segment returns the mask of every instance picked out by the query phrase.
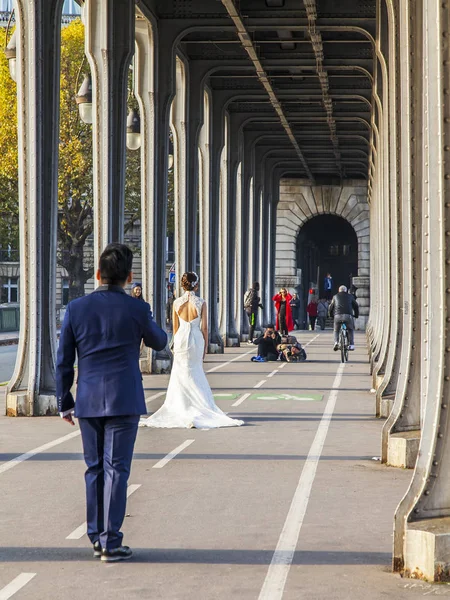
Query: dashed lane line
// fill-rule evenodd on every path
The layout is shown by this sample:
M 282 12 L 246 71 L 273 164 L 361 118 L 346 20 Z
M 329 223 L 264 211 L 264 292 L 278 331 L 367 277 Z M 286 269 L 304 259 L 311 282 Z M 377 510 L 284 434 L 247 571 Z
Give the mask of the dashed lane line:
M 278 367 L 278 370 L 280 370 L 286 367 L 288 363 L 286 362 L 282 364 Z
M 243 395 L 236 401 L 236 402 L 232 404 L 232 407 L 234 407 L 238 406 L 248 398 L 251 394 L 252 393 L 247 393 Z
M 254 389 L 259 388 L 266 383 L 267 380 L 262 380 L 259 382 L 254 386 L 253 387 Z
M 318 465 L 334 411 L 345 363 L 341 363 L 338 368 L 327 403 L 305 463 L 286 519 L 274 553 L 258 600 L 282 600 L 284 590 L 290 567 L 292 563 L 300 532 L 306 512 Z
M 73 540 L 77 540 L 82 538 L 87 532 L 87 524 L 85 521 L 84 523 L 67 536 L 66 539 Z M 141 487 L 141 484 L 133 484 L 128 486 L 127 491 L 127 497 L 131 496 L 135 491 Z M 1 600 L 1 595 L 0 599 Z
M 30 451 L 20 455 L 0 465 L 0 474 L 1 474 L 15 467 L 23 462 L 28 460 L 34 456 L 45 451 L 63 443 L 72 439 L 80 435 L 80 430 L 78 430 L 38 447 Z
M 319 337 L 320 337 L 320 334 L 318 334 L 308 342 L 306 343 L 304 347 L 307 347 L 309 345 Z
M 277 375 L 278 369 L 275 370 L 266 376 L 269 378 L 273 377 L 276 373 Z
M 2 589 L 0 591 L 0 600 L 8 600 L 17 592 L 30 582 L 36 575 L 36 573 L 22 573 L 14 579 Z
M 230 364 L 231 363 L 236 361 L 245 356 L 254 352 L 256 348 L 256 346 L 247 352 L 240 354 L 236 357 L 224 363 L 221 363 L 215 367 L 212 368 L 207 371 L 206 372 L 206 373 L 210 373 L 218 370 Z
M 157 463 L 152 467 L 155 469 L 161 469 L 174 458 L 195 441 L 194 439 L 190 439 L 185 441 L 185 442 L 173 450 Z
M 147 398 L 145 399 L 146 403 L 148 403 L 156 399 L 165 395 L 166 394 L 166 390 L 165 390 L 155 394 L 154 395 Z
M 77 430 L 38 447 L 20 455 L 0 465 L 0 474 L 1 474 L 11 469 L 37 455 L 66 442 L 80 435 L 80 431 L 78 428 Z M 147 403 L 166 394 L 166 391 L 162 391 L 146 399 Z

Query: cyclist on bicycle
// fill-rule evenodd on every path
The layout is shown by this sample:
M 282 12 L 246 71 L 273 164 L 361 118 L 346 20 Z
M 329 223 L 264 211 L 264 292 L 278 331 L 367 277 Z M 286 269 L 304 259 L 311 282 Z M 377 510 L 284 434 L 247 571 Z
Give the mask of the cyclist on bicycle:
M 357 319 L 359 315 L 359 307 L 353 296 L 347 292 L 347 287 L 343 285 L 339 286 L 339 291 L 333 298 L 329 307 L 329 316 L 334 318 L 334 345 L 333 350 L 336 351 L 339 349 L 339 333 L 342 321 L 345 323 L 349 333 L 349 350 L 354 350 L 354 325 L 353 314 Z

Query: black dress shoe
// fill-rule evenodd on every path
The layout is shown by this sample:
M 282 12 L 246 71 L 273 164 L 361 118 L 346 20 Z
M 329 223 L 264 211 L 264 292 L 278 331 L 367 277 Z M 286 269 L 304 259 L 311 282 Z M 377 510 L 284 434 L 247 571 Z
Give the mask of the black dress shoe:
M 94 558 L 100 558 L 102 554 L 102 549 L 101 545 L 99 541 L 96 541 L 93 545 L 94 554 Z
M 132 555 L 131 549 L 127 546 L 122 546 L 110 550 L 104 549 L 102 550 L 101 561 L 106 562 L 113 562 L 130 559 Z

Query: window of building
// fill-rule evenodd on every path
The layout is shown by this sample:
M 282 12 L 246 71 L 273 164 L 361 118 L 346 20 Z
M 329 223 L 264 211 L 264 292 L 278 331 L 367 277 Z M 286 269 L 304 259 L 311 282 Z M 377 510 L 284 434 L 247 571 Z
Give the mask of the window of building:
M 6 282 L 3 284 L 1 292 L 1 303 L 17 303 L 19 300 L 19 285 L 18 278 L 12 277 L 6 279 Z
M 66 306 L 69 302 L 69 279 L 67 278 L 63 278 L 62 281 L 62 306 Z
M 337 245 L 332 245 L 330 246 L 329 247 L 329 255 L 332 256 L 339 256 L 339 246 Z
M 351 246 L 349 245 L 343 245 L 342 250 L 342 252 L 343 256 L 347 256 L 350 255 Z

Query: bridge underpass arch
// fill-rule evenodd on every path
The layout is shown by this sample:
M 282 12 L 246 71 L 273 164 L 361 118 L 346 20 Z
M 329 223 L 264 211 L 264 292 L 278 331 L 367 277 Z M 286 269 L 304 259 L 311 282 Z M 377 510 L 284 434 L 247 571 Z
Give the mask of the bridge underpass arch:
M 369 206 L 367 200 L 367 186 L 361 181 L 347 181 L 340 185 L 311 186 L 306 181 L 298 179 L 281 179 L 280 183 L 279 200 L 277 208 L 276 236 L 275 287 L 284 286 L 295 288 L 309 286 L 310 281 L 302 280 L 300 265 L 303 260 L 299 256 L 299 245 L 301 241 L 302 230 L 308 232 L 305 228 L 312 227 L 315 219 L 319 217 L 325 219 L 321 222 L 326 226 L 326 231 L 332 246 L 333 224 L 342 221 L 348 225 L 348 229 L 344 228 L 342 239 L 350 236 L 349 246 L 351 246 L 351 229 L 356 237 L 357 244 L 354 263 L 358 271 L 352 272 L 352 282 L 358 290 L 357 298 L 360 309 L 360 315 L 355 326 L 359 329 L 365 329 L 368 320 L 370 299 L 370 225 Z M 323 262 L 323 268 L 329 268 Z M 327 273 L 320 273 L 321 278 Z M 317 256 L 314 260 L 319 261 Z
M 330 273 L 333 278 L 333 285 L 332 294 L 337 293 L 339 285 L 346 285 L 349 289 L 358 273 L 358 239 L 356 233 L 350 223 L 342 217 L 331 214 L 325 214 L 312 217 L 301 226 L 297 237 L 297 271 L 300 272 L 301 283 L 297 289 L 301 302 L 301 322 L 307 325 L 306 311 L 309 289 L 313 288 L 317 290 L 317 297 L 327 297 L 328 293 L 324 290 L 323 281 L 326 274 Z

